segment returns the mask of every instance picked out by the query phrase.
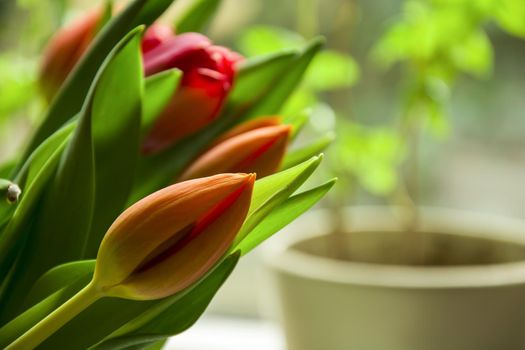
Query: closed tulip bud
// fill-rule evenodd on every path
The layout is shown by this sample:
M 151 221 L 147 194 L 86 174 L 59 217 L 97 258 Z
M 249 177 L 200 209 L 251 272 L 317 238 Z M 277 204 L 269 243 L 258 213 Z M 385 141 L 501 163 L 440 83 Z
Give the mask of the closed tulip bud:
M 154 74 L 168 69 L 175 68 L 182 70 L 183 74 L 182 82 L 166 108 L 158 118 L 153 127 L 143 142 L 143 153 L 148 154 L 156 153 L 205 127 L 216 118 L 232 86 L 235 74 L 235 64 L 240 60 L 241 56 L 225 48 L 213 45 L 207 37 L 196 33 L 185 33 L 170 38 L 144 53 L 144 65 L 146 75 Z
M 76 64 L 80 59 L 95 36 L 101 20 L 103 16 L 103 12 L 102 8 L 97 8 L 59 30 L 53 37 L 45 50 L 39 80 L 42 91 L 48 102 L 52 99 Z
M 224 172 L 256 172 L 258 179 L 276 172 L 279 167 L 286 150 L 291 129 L 289 125 L 279 125 L 260 128 L 232 137 L 213 147 L 202 155 L 184 172 L 179 180 L 185 180 L 207 176 Z
M 250 205 L 255 174 L 221 174 L 215 176 L 179 183 L 159 191 L 139 201 L 124 212 L 109 229 L 101 244 L 98 254 L 93 284 L 106 295 L 141 300 L 148 300 L 162 298 L 173 294 L 189 286 L 198 280 L 216 264 L 227 251 L 243 223 Z
M 260 117 L 240 124 L 234 127 L 225 133 L 215 140 L 214 145 L 221 143 L 225 140 L 244 133 L 253 130 L 264 127 L 272 126 L 276 126 L 281 124 L 281 118 L 278 116 L 269 116 L 267 117 Z

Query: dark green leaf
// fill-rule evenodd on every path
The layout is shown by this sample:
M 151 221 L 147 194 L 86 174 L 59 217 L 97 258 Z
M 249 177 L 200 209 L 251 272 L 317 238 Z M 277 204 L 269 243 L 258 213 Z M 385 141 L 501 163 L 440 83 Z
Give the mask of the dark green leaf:
M 221 286 L 233 270 L 238 261 L 240 254 L 237 252 L 228 257 L 219 265 L 204 279 L 188 293 L 179 298 L 174 302 L 169 301 L 165 306 L 159 303 L 159 307 L 152 308 L 117 331 L 98 345 L 91 348 L 93 350 L 103 350 L 122 349 L 130 345 L 142 342 L 145 342 L 178 334 L 184 331 L 197 321 Z
M 31 290 L 30 294 L 32 297 L 31 302 L 32 306 L 23 313 L 9 322 L 0 329 L 0 348 L 4 348 L 13 341 L 35 325 L 55 309 L 61 305 L 80 290 L 91 280 L 94 264 L 93 262 L 86 262 L 87 265 L 66 265 L 60 266 L 46 273 L 39 281 L 36 287 Z M 85 262 L 79 262 L 81 264 Z
M 58 131 L 38 148 L 27 162 L 20 174 L 26 174 L 20 178 L 23 193 L 16 209 L 12 214 L 12 217 L 0 236 L 0 280 L 5 282 L 8 272 L 11 268 L 20 249 L 25 241 L 27 232 L 31 224 L 34 209 L 37 202 L 40 198 L 43 191 L 48 184 L 54 173 L 59 162 L 71 131 L 67 132 L 68 127 L 65 127 Z M 57 148 L 50 147 L 50 144 L 54 144 L 58 140 L 63 141 L 56 144 Z
M 90 233 L 87 240 L 86 257 L 95 257 L 103 236 L 111 224 L 121 212 L 125 205 L 133 185 L 139 149 L 143 88 L 143 71 L 140 50 L 140 35 L 136 35 L 113 59 L 106 69 L 99 81 L 92 105 L 92 116 L 93 138 L 95 165 L 95 179 L 96 187 L 93 220 Z
M 79 118 L 78 125 L 61 158 L 55 177 L 47 190 L 38 214 L 34 219 L 34 224 L 28 240 L 15 267 L 14 278 L 3 301 L 2 318 L 7 319 L 16 315 L 21 309 L 21 305 L 27 292 L 35 281 L 45 272 L 58 264 L 79 259 L 84 256 L 93 213 L 95 183 L 94 160 L 94 151 L 92 135 L 93 119 L 103 113 L 108 102 L 107 89 L 114 86 L 115 80 L 125 79 L 128 75 L 125 57 L 136 57 L 142 28 L 137 28 L 126 36 L 111 53 L 101 68 L 89 93 Z M 138 136 L 139 123 L 137 119 L 135 129 Z M 140 104 L 137 109 L 140 114 Z

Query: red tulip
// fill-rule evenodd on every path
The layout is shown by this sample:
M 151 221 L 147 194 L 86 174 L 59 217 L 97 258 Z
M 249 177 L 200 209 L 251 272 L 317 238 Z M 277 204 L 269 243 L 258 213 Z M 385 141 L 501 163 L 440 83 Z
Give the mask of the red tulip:
M 214 266 L 226 253 L 243 223 L 249 208 L 255 178 L 255 174 L 222 174 L 211 177 L 197 179 L 176 184 L 159 191 L 139 201 L 120 215 L 107 232 L 99 249 L 93 284 L 107 296 L 144 300 L 158 299 L 171 295 L 193 284 Z
M 256 172 L 258 179 L 271 174 L 278 170 L 286 150 L 291 129 L 289 125 L 279 125 L 255 129 L 230 138 L 213 147 L 202 155 L 184 172 L 179 180 L 184 180 L 202 177 L 225 172 Z
M 76 64 L 80 59 L 95 36 L 103 14 L 102 8 L 98 8 L 91 11 L 84 16 L 80 18 L 59 30 L 53 37 L 46 48 L 40 72 L 40 78 L 39 80 L 43 94 L 49 102 L 52 99 Z
M 155 23 L 149 27 L 147 31 L 146 31 L 142 40 L 142 47 L 141 45 L 142 53 L 144 54 L 150 51 L 158 46 L 162 43 L 174 36 L 174 32 L 172 28 L 166 25 Z
M 150 75 L 176 67 L 184 72 L 182 82 L 166 109 L 161 114 L 144 140 L 142 149 L 145 154 L 157 153 L 208 125 L 216 118 L 232 86 L 235 74 L 235 65 L 242 57 L 226 48 L 213 45 L 209 38 L 197 33 L 186 33 L 176 36 L 170 27 L 156 23 L 147 30 L 143 39 L 142 48 L 145 74 Z M 59 31 L 52 40 L 46 50 L 40 80 L 44 93 L 49 100 L 53 97 L 95 36 L 97 27 L 103 13 L 101 9 L 97 9 Z
M 181 84 L 170 103 L 157 120 L 152 129 L 143 142 L 143 153 L 147 154 L 156 153 L 203 128 L 216 118 L 232 86 L 235 74 L 235 63 L 240 60 L 241 56 L 225 48 L 218 46 L 214 46 L 208 38 L 198 33 L 186 33 L 163 40 L 162 44 L 157 42 L 152 49 L 148 44 L 148 49 L 144 54 L 144 63 L 146 75 L 154 74 L 168 69 L 175 68 L 181 69 L 184 74 Z M 146 37 L 150 36 L 147 32 Z

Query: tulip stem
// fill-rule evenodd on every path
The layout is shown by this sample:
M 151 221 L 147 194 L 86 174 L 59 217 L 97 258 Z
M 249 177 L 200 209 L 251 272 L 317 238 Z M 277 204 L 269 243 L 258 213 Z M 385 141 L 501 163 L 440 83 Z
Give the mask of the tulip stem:
M 27 350 L 35 348 L 50 336 L 85 309 L 103 296 L 93 283 L 91 282 L 76 294 L 30 329 L 7 347 L 6 350 Z

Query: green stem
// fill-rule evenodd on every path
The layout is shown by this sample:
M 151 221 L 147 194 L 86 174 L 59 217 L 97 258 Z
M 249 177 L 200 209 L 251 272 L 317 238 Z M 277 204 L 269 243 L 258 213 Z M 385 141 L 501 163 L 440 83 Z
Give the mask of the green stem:
M 28 350 L 36 348 L 40 344 L 77 315 L 97 300 L 103 296 L 93 283 L 91 282 L 74 296 L 51 313 L 16 340 L 7 347 L 6 350 Z

